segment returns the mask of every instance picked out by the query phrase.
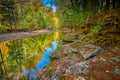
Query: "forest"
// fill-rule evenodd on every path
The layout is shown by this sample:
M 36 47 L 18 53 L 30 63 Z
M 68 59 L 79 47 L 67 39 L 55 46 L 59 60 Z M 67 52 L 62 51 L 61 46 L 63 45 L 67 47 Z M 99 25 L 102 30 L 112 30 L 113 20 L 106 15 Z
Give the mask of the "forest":
M 91 0 L 65 0 L 67 1 L 61 0 L 47 0 L 46 2 L 43 0 L 8 0 L 10 1 L 5 0 L 1 0 L 0 3 L 0 26 L 1 24 L 0 30 L 1 34 L 3 32 L 22 31 L 28 31 L 40 29 L 49 28 L 75 28 L 83 26 L 87 21 L 89 19 L 94 16 L 98 17 L 100 13 L 106 12 L 109 10 L 113 10 L 120 7 L 119 6 L 120 1 L 118 0 L 95 0 L 97 1 Z M 56 11 L 51 10 L 53 9 L 56 10 Z M 72 24 L 69 24 L 70 23 Z
M 0 80 L 120 80 L 120 64 L 119 66 L 120 58 L 120 0 L 0 0 Z M 49 54 L 50 60 L 47 56 L 46 60 L 51 64 L 46 63 L 49 65 L 45 65 L 41 62 L 44 58 L 45 54 Z M 57 49 L 52 51 L 48 49 Z M 106 75 L 103 79 L 102 75 Z M 39 67 L 42 66 L 43 70 Z M 90 68 L 86 68 L 87 65 Z M 57 41 L 60 43 L 55 43 Z M 57 73 L 57 69 L 59 70 Z

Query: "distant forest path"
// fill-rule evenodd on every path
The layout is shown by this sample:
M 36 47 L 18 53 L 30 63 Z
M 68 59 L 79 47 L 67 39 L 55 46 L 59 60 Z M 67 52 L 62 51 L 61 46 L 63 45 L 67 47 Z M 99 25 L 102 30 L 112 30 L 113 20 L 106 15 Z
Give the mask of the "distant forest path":
M 6 41 L 18 39 L 27 37 L 32 36 L 38 35 L 41 34 L 45 34 L 55 32 L 57 30 L 53 30 L 43 29 L 41 30 L 37 30 L 29 32 L 19 32 L 9 33 L 1 34 L 0 37 L 0 42 L 5 42 Z

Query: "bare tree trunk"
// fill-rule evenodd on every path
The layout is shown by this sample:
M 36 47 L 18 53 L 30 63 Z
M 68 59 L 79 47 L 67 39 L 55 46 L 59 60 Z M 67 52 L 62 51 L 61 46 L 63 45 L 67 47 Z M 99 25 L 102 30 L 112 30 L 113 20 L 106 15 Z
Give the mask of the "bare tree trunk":
M 87 6 L 86 2 L 87 4 L 86 0 L 83 0 L 83 10 L 86 11 L 86 4 Z
M 114 10 L 116 5 L 116 3 L 115 5 L 116 1 L 117 0 L 112 0 L 113 8 Z
M 104 10 L 105 11 L 109 10 L 110 4 L 110 0 L 106 0 L 106 4 Z
M 70 0 L 72 5 L 73 8 L 74 6 L 73 0 Z
M 120 0 L 115 1 L 118 3 L 117 8 L 119 8 L 120 10 Z
M 100 8 L 102 12 L 103 9 L 103 0 L 102 0 L 100 4 Z

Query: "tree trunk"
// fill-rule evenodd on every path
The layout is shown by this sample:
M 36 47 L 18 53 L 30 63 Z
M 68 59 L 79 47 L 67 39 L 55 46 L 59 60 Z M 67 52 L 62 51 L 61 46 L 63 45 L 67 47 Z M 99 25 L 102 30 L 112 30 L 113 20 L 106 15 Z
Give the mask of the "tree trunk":
M 73 0 L 70 0 L 72 5 L 73 8 L 74 6 Z
M 100 4 L 100 8 L 102 12 L 103 9 L 103 0 L 102 0 Z
M 120 0 L 115 1 L 118 3 L 117 8 L 119 8 L 120 10 Z
M 115 5 L 116 1 L 117 0 L 112 0 L 113 8 L 114 10 L 116 5 L 116 3 Z
M 83 0 L 83 11 L 86 11 L 86 7 L 87 3 L 86 5 L 86 0 Z
M 105 11 L 109 10 L 110 4 L 110 0 L 106 0 L 106 4 L 104 10 Z

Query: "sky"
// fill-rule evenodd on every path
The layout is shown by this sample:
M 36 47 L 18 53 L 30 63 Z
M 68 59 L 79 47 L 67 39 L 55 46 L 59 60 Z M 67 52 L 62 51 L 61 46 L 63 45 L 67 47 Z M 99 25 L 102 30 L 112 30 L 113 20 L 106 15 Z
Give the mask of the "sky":
M 56 12 L 55 0 L 41 0 L 42 3 L 47 7 L 53 8 L 51 9 L 53 10 L 51 11 Z

